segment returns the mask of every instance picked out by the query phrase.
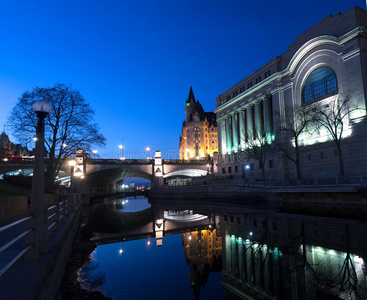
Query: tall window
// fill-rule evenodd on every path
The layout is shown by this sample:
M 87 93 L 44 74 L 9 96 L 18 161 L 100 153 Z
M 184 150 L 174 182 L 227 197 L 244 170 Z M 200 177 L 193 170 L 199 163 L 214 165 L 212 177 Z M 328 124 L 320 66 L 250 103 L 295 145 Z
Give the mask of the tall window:
M 334 72 L 331 68 L 324 66 L 318 68 L 311 72 L 311 73 L 308 77 L 304 86 L 303 93 L 303 99 L 305 103 L 310 102 L 317 101 L 335 94 L 338 92 L 337 85 L 337 81 L 336 76 Z

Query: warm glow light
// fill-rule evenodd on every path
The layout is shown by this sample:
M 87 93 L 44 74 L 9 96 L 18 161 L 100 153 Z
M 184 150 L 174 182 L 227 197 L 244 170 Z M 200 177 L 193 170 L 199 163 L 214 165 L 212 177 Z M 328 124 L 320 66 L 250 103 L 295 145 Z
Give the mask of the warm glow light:
M 95 154 L 99 152 L 96 150 L 91 151 Z
M 34 137 L 33 140 L 36 141 L 37 141 L 37 137 Z
M 69 162 L 69 166 L 75 166 L 76 162 L 74 160 L 70 160 Z
M 149 151 L 151 149 L 148 147 L 147 146 L 146 151 Z
M 83 172 L 79 171 L 75 171 L 77 172 L 74 172 L 74 176 L 83 178 Z
M 123 145 L 119 145 L 119 148 L 122 149 L 123 149 Z
M 4 158 L 5 163 L 7 160 L 8 162 L 8 158 Z
M 67 144 L 65 143 L 61 145 L 64 147 L 67 147 Z

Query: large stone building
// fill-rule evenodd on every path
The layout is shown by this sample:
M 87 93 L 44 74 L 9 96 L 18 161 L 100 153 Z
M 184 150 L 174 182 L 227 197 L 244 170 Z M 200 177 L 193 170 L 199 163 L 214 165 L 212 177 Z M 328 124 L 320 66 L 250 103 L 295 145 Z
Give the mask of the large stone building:
M 13 144 L 10 140 L 8 136 L 4 131 L 0 135 L 0 157 L 5 158 L 7 158 L 13 156 L 29 156 L 30 154 L 27 148 L 28 147 L 24 147 L 19 144 Z
M 337 128 L 343 131 L 341 147 L 346 176 L 367 175 L 366 101 L 367 97 L 367 12 L 359 7 L 355 7 L 344 13 L 328 16 L 299 36 L 285 53 L 275 58 L 236 84 L 216 98 L 217 108 L 213 111 L 217 114 L 219 147 L 218 175 L 223 177 L 246 178 L 245 180 L 261 180 L 263 176 L 263 165 L 267 180 L 275 182 L 297 179 L 296 165 L 280 150 L 275 145 L 286 145 L 294 147 L 295 139 L 284 133 L 285 123 L 288 115 L 296 127 L 302 122 L 297 112 L 308 107 L 314 109 L 321 104 L 328 113 L 332 112 L 334 102 L 338 108 L 347 103 L 346 114 Z M 335 142 L 325 128 L 312 131 L 313 126 L 308 125 L 308 131 L 304 130 L 297 141 L 299 145 L 299 158 L 303 179 L 317 179 L 340 176 L 339 152 Z M 268 151 L 263 162 L 249 154 L 248 148 L 264 143 L 268 145 Z
M 218 152 L 218 145 L 217 126 L 215 113 L 211 112 L 204 112 L 203 108 L 199 101 L 195 99 L 192 88 L 191 86 L 185 109 L 186 119 L 182 125 L 182 130 L 179 143 L 180 159 L 190 160 L 195 159 L 201 159 L 208 156 L 213 156 L 213 152 Z

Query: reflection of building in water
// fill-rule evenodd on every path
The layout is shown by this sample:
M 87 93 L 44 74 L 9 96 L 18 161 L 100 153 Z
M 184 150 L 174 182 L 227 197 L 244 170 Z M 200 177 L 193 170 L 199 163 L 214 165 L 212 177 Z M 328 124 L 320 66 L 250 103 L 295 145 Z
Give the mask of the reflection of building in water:
M 200 291 L 202 286 L 204 287 L 208 279 L 210 272 L 220 272 L 222 268 L 222 238 L 216 234 L 216 229 L 209 229 L 207 230 L 203 230 L 188 232 L 182 234 L 182 241 L 185 251 L 186 262 L 190 265 L 190 276 L 191 286 L 194 291 L 196 299 L 199 299 Z
M 225 289 L 226 299 L 281 299 L 367 299 L 367 269 L 366 265 L 367 255 L 367 244 L 366 240 L 367 224 L 362 222 L 332 219 L 306 216 L 302 217 L 276 213 L 268 215 L 257 212 L 251 213 L 247 211 L 246 213 L 226 214 L 221 215 L 221 224 L 223 236 L 223 280 L 221 284 Z

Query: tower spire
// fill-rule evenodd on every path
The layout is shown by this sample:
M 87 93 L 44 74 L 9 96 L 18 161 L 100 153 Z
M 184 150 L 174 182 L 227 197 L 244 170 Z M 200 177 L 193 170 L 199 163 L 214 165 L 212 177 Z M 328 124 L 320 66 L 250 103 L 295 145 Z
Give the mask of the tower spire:
M 195 99 L 192 87 L 191 85 L 190 88 L 188 99 L 187 102 L 189 103 L 193 102 L 194 103 L 196 102 Z

